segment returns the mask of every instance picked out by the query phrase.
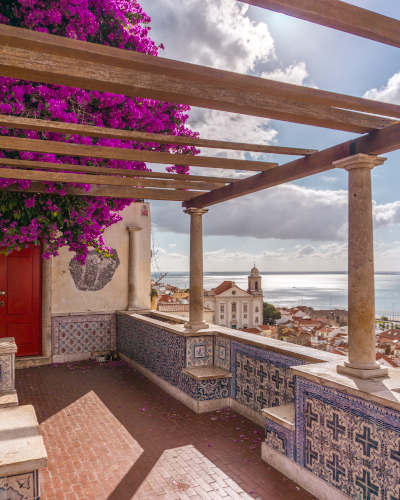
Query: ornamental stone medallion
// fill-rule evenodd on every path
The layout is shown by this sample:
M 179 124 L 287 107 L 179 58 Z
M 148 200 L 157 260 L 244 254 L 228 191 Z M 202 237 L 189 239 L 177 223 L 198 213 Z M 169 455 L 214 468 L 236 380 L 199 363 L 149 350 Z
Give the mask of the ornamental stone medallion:
M 83 291 L 98 291 L 104 288 L 112 279 L 116 270 L 119 266 L 120 262 L 116 249 L 113 249 L 114 259 L 102 258 L 95 249 L 88 253 L 86 264 L 82 265 L 74 259 L 71 259 L 69 266 L 70 273 L 78 290 Z

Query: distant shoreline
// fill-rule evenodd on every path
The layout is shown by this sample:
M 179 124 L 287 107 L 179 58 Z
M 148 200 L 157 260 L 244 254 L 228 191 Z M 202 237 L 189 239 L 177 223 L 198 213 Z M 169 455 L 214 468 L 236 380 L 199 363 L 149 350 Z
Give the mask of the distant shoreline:
M 284 271 L 280 272 L 276 271 L 258 271 L 264 275 L 346 275 L 349 273 L 346 271 L 318 271 L 320 272 L 312 271 Z M 248 273 L 245 271 L 204 271 L 204 274 L 211 275 L 243 275 Z M 391 272 L 375 271 L 375 275 L 400 275 L 400 272 Z M 167 274 L 189 274 L 189 271 L 171 271 Z M 153 272 L 152 275 L 158 274 Z

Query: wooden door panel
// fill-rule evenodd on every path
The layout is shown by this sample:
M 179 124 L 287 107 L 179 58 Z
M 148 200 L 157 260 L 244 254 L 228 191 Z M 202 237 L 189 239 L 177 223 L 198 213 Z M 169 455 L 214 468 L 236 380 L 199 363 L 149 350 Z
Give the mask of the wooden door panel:
M 8 258 L 7 277 L 7 283 L 8 287 L 7 294 L 7 314 L 11 316 L 14 315 L 31 315 L 32 313 L 34 285 L 33 264 L 34 255 L 21 256 L 16 252 L 12 252 L 16 254 L 16 255 L 11 254 Z
M 17 252 L 13 252 L 7 256 L 0 254 L 0 337 L 14 337 L 18 348 L 17 356 L 41 355 L 41 247 L 32 244 L 26 249 Z M 3 296 L 1 292 L 5 292 Z

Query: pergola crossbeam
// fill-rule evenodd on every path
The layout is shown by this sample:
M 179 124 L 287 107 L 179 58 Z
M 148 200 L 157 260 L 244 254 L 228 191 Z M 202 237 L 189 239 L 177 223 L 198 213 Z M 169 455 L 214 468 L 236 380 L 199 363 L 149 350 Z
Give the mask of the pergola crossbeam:
M 363 134 L 392 125 L 394 120 L 339 108 L 350 108 L 355 101 L 369 113 L 381 109 L 381 114 L 400 117 L 400 107 L 356 98 L 341 99 L 339 94 L 334 94 L 331 105 L 322 104 L 320 93 L 314 93 L 314 89 L 268 81 L 264 79 L 172 61 L 161 60 L 150 56 L 50 35 L 26 30 L 0 25 L 0 32 L 0 62 L 0 74 L 15 78 L 82 88 L 89 90 L 105 91 L 130 96 L 147 98 L 279 120 L 353 132 Z M 333 96 L 321 94 L 328 100 Z
M 158 163 L 173 165 L 188 166 L 249 171 L 264 171 L 276 167 L 278 163 L 263 162 L 196 156 L 189 154 L 177 154 L 163 153 L 134 149 L 130 149 L 67 143 L 32 139 L 22 139 L 3 135 L 0 139 L 0 149 L 41 153 L 82 157 L 120 160 L 127 161 Z
M 400 148 L 400 123 L 384 130 L 375 132 L 366 136 L 360 137 L 353 141 L 346 142 L 316 153 L 308 157 L 295 160 L 270 171 L 261 173 L 242 180 L 234 184 L 222 187 L 212 192 L 201 195 L 191 202 L 184 203 L 184 207 L 206 207 L 275 186 L 329 170 L 335 168 L 332 162 L 360 153 L 372 155 L 380 155 Z
M 306 156 L 316 152 L 318 150 L 277 146 L 238 143 L 182 136 L 174 136 L 160 133 L 156 134 L 136 131 L 124 130 L 93 126 L 52 121 L 47 120 L 18 117 L 6 115 L 0 115 L 0 126 L 3 127 L 49 132 L 100 138 L 113 138 L 130 141 L 161 144 L 168 144 L 180 146 L 187 146 L 243 151 L 273 154 L 279 154 L 299 156 Z
M 309 0 L 306 2 L 303 0 L 245 0 L 243 2 L 259 7 L 274 11 L 348 33 L 396 47 L 400 47 L 400 21 L 338 0 Z

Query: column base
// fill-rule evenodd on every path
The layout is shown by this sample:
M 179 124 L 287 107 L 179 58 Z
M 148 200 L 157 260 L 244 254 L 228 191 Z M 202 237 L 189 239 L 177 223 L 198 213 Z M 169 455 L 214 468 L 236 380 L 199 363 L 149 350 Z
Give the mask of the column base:
M 348 366 L 337 365 L 337 372 L 342 374 L 361 379 L 367 379 L 384 377 L 388 375 L 388 368 L 380 366 L 379 368 L 371 369 L 352 368 Z
M 138 311 L 143 309 L 142 307 L 136 306 L 127 306 L 126 310 L 129 311 Z
M 190 322 L 190 321 L 184 324 L 184 332 L 190 333 L 191 332 L 197 332 L 197 331 L 209 328 L 209 323 L 208 325 L 205 321 L 199 322 Z

